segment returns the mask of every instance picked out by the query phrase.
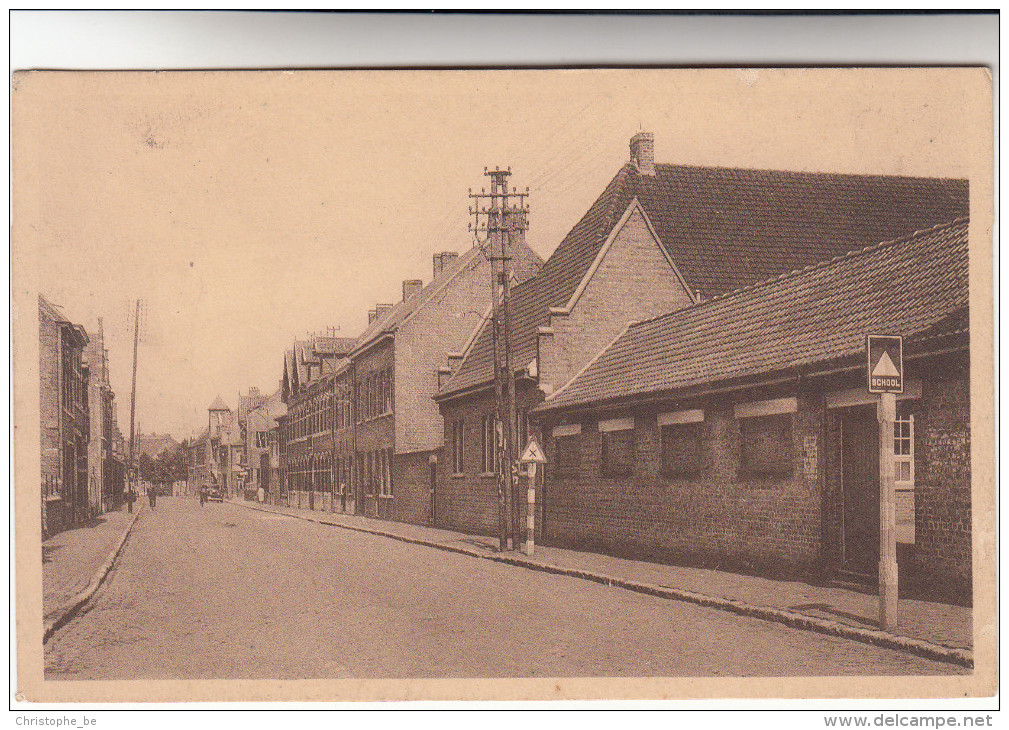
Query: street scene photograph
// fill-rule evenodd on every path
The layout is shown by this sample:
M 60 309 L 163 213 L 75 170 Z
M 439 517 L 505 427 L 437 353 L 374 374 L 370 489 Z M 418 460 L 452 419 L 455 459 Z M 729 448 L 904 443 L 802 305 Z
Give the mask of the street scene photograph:
M 495 692 L 470 680 L 535 680 L 525 696 L 637 696 L 633 680 L 669 679 L 643 696 L 685 697 L 730 690 L 736 696 L 973 696 L 994 690 L 994 501 L 991 428 L 991 211 L 990 118 L 991 76 L 977 68 L 730 68 L 699 70 L 20 72 L 12 80 L 12 229 L 19 673 L 66 699 L 461 699 Z

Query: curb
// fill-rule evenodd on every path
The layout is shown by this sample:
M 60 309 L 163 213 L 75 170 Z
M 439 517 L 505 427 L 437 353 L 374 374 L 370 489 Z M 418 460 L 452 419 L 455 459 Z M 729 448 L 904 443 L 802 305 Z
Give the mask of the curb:
M 47 642 L 55 632 L 67 623 L 93 596 L 110 572 L 142 510 L 138 509 L 122 533 L 114 548 L 109 554 L 94 575 L 86 588 L 57 607 L 44 620 L 43 645 Z
M 400 541 L 552 574 L 568 576 L 657 597 L 687 602 L 750 617 L 783 624 L 790 627 L 865 643 L 971 669 L 974 667 L 973 652 L 877 630 L 851 626 L 782 609 L 746 603 L 738 600 L 708 595 L 684 589 L 660 586 L 578 569 L 539 563 L 514 555 L 489 554 L 463 547 L 450 545 L 420 538 L 413 538 L 372 528 L 346 525 L 306 515 L 291 514 L 237 501 L 228 502 L 250 509 L 389 538 Z

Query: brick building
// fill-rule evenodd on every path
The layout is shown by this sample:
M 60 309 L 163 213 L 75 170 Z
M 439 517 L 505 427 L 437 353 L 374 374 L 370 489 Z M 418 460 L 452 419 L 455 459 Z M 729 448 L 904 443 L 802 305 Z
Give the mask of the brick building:
M 369 325 L 350 354 L 350 363 L 342 372 L 342 398 L 352 398 L 344 409 L 340 439 L 348 451 L 341 451 L 341 483 L 345 478 L 351 490 L 349 500 L 355 513 L 424 524 L 431 520 L 431 501 L 436 468 L 444 442 L 444 425 L 433 397 L 439 388 L 439 369 L 451 353 L 459 353 L 473 337 L 491 304 L 490 262 L 478 246 L 460 255 L 450 251 L 434 255 L 432 281 L 424 287 L 419 280 L 403 281 L 402 300 L 393 306 L 381 305 L 369 313 Z M 511 255 L 515 281 L 523 282 L 537 272 L 543 261 L 525 244 L 524 236 L 518 236 Z
M 969 595 L 971 582 L 971 531 L 968 297 L 968 222 L 964 219 L 884 243 L 664 315 L 632 324 L 576 377 L 534 409 L 533 417 L 542 428 L 549 463 L 539 505 L 542 534 L 547 542 L 640 557 L 738 569 L 876 579 L 879 535 L 879 436 L 874 399 L 866 388 L 866 334 L 877 333 L 904 335 L 905 382 L 893 434 L 902 587 L 917 583 L 933 592 Z
M 967 181 L 704 167 L 655 163 L 652 134 L 639 132 L 630 140 L 630 158 L 532 279 L 515 287 L 512 293 L 511 353 L 515 367 L 518 440 L 523 443 L 529 430 L 525 414 L 588 365 L 631 322 L 692 305 L 780 274 L 968 214 Z M 445 383 L 436 396 L 445 425 L 446 459 L 441 460 L 433 502 L 436 525 L 492 535 L 498 528 L 493 381 L 493 350 L 491 328 L 485 326 L 461 357 L 450 358 Z
M 279 390 L 264 399 L 258 405 L 251 409 L 246 417 L 247 432 L 246 451 L 249 474 L 248 479 L 249 489 L 258 494 L 258 489 L 263 488 L 265 494 L 270 494 L 277 480 L 277 474 L 279 467 L 279 432 L 278 419 L 286 414 L 286 407 L 281 398 L 281 394 Z
M 186 445 L 188 468 L 187 487 L 190 494 L 198 494 L 201 488 L 210 484 L 209 437 L 209 429 L 205 429 L 189 440 Z
M 89 340 L 85 328 L 70 321 L 59 308 L 40 296 L 39 301 L 39 338 L 41 457 L 42 534 L 47 536 L 88 519 L 92 511 L 89 496 L 88 448 L 91 428 L 88 394 L 89 384 L 84 352 Z
M 236 497 L 242 490 L 242 480 L 244 465 L 244 443 L 241 437 L 237 416 L 218 395 L 208 409 L 208 425 L 206 445 L 206 461 L 209 484 L 217 485 L 227 497 Z
M 94 333 L 85 347 L 84 357 L 88 370 L 88 395 L 90 418 L 88 454 L 89 474 L 89 507 L 92 514 L 98 514 L 114 508 L 122 503 L 122 484 L 118 477 L 122 466 L 116 464 L 113 449 L 114 436 L 117 430 L 115 400 L 115 395 L 110 383 L 108 351 L 105 347 L 103 323 L 100 318 Z
M 293 347 L 285 353 L 284 368 L 279 396 L 285 412 L 276 414 L 277 430 L 278 473 L 276 497 L 290 505 L 321 510 L 333 509 L 335 480 L 334 463 L 336 458 L 335 407 L 338 374 L 355 342 L 354 338 L 316 335 L 305 341 L 296 341 Z

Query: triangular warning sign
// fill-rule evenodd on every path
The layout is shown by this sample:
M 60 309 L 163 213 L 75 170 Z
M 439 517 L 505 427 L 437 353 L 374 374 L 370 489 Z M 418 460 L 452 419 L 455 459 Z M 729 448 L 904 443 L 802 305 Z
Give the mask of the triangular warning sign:
M 535 438 L 531 438 L 520 458 L 520 463 L 547 463 L 546 458 L 538 442 Z
M 897 368 L 890 357 L 888 352 L 884 349 L 883 353 L 871 374 L 875 377 L 900 377 L 901 373 Z

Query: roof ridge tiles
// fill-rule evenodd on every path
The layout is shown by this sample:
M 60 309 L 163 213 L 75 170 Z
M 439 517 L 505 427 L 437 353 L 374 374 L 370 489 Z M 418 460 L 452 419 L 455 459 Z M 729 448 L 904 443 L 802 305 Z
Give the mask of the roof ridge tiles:
M 631 323 L 631 327 L 635 327 L 680 314 L 688 310 L 694 310 L 765 287 L 778 282 L 803 275 L 835 264 L 842 260 L 869 254 L 877 250 L 910 242 L 918 238 L 932 234 L 943 229 L 950 229 L 965 222 L 969 222 L 969 216 L 962 216 L 945 223 L 937 224 L 929 228 L 918 230 L 899 238 L 875 243 L 860 249 L 852 250 L 802 268 L 792 270 L 731 291 L 720 294 L 688 307 L 670 311 Z
M 920 175 L 908 175 L 876 173 L 842 172 L 823 170 L 790 170 L 781 168 L 765 167 L 749 167 L 741 165 L 722 165 L 656 162 L 654 167 L 661 169 L 713 170 L 734 173 L 746 172 L 755 173 L 770 173 L 793 177 L 806 176 L 819 176 L 835 178 L 844 177 L 868 179 L 877 179 L 890 180 L 894 179 L 909 180 L 958 180 L 962 178 Z M 625 167 L 634 167 L 629 163 L 625 163 Z

